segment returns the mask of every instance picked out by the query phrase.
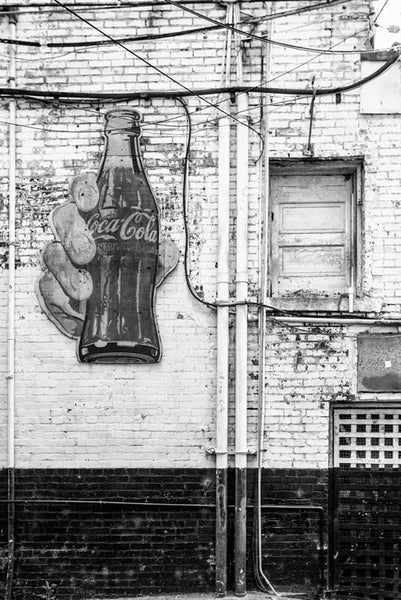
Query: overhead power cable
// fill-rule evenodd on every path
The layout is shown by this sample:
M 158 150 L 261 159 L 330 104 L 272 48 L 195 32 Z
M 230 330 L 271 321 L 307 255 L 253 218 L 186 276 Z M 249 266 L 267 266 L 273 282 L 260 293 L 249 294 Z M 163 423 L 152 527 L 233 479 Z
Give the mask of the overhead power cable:
M 104 8 L 116 9 L 125 8 L 160 5 L 164 4 L 164 0 L 137 0 L 130 2 L 116 0 L 113 2 L 107 2 L 103 3 L 99 2 L 66 2 L 65 5 L 68 8 L 76 8 L 81 10 L 84 8 L 89 8 L 97 10 Z M 54 8 L 54 4 L 51 2 L 47 2 L 37 3 L 39 2 L 20 3 L 14 2 L 8 7 L 1 7 L 4 11 L 8 8 L 14 9 L 25 8 Z M 209 4 L 219 5 L 221 0 L 182 0 L 182 4 Z M 250 4 L 264 4 L 265 2 L 272 3 L 277 2 L 277 0 L 244 0 Z M 289 2 L 298 3 L 303 2 L 306 0 L 286 0 Z M 327 3 L 331 3 L 339 0 L 327 0 Z M 340 0 L 344 3 L 351 0 Z M 311 4 L 310 7 L 313 8 L 316 4 Z
M 148 1 L 129 2 L 124 3 L 122 1 L 115 4 L 106 3 L 108 4 L 81 3 L 67 4 L 65 5 L 77 9 L 81 12 L 92 11 L 113 11 L 121 9 L 138 8 L 147 8 L 160 7 L 164 5 L 164 0 L 158 0 Z M 13 4 L 8 7 L 0 7 L 0 16 L 15 14 L 38 14 L 53 13 L 56 8 L 53 4 L 38 4 L 30 3 L 29 5 L 25 4 Z M 208 5 L 221 6 L 220 0 L 183 0 L 183 4 L 188 3 L 192 5 Z M 263 4 L 265 1 L 270 2 L 274 2 L 278 0 L 245 0 L 249 4 Z M 339 0 L 329 0 L 329 3 L 340 2 Z M 288 0 L 291 2 L 299 2 L 304 0 Z M 311 5 L 308 9 L 313 10 L 316 5 Z M 340 0 L 344 3 L 353 0 Z
M 83 11 L 88 10 L 95 10 L 96 12 L 100 10 L 114 10 L 134 8 L 138 8 L 160 6 L 164 4 L 163 0 L 139 0 L 134 2 L 96 3 L 81 2 L 71 3 L 66 3 L 65 6 Z M 53 3 L 35 3 L 31 2 L 28 4 L 22 4 L 14 3 L 9 6 L 4 6 L 0 7 L 0 15 L 5 14 L 14 14 L 17 12 L 28 12 L 26 9 L 35 9 L 28 11 L 32 13 L 54 12 L 55 8 Z M 197 5 L 210 4 L 219 4 L 216 0 L 183 0 L 184 4 L 186 2 Z M 258 2 L 262 3 L 265 0 L 246 0 L 252 2 Z M 274 0 L 266 0 L 269 1 L 276 1 Z
M 341 4 L 346 4 L 351 2 L 354 0 L 327 0 L 324 2 L 320 2 L 320 3 L 308 6 L 300 7 L 278 13 L 271 13 L 262 17 L 260 17 L 259 21 L 264 21 L 273 20 L 277 18 L 284 17 L 301 14 L 307 12 Z
M 382 66 L 366 77 L 346 85 L 329 88 L 284 88 L 269 86 L 234 86 L 199 89 L 190 89 L 178 82 L 167 74 L 162 73 L 182 88 L 182 90 L 154 90 L 114 93 L 87 92 L 49 91 L 18 88 L 0 88 L 0 97 L 23 97 L 27 99 L 43 98 L 83 100 L 106 101 L 142 99 L 159 98 L 197 97 L 214 108 L 218 105 L 206 100 L 205 95 L 232 94 L 256 91 L 260 93 L 287 95 L 312 96 L 312 95 L 321 96 L 348 92 L 358 88 L 371 81 L 389 69 L 399 59 L 400 51 L 394 51 L 391 58 Z M 156 69 L 160 71 L 157 67 L 150 66 Z M 231 119 L 236 120 L 231 114 Z M 219 108 L 220 112 L 226 113 Z
M 262 82 L 248 89 L 247 93 L 257 92 L 260 87 L 278 80 L 288 74 L 292 73 L 316 60 L 322 54 L 316 55 L 304 62 L 298 64 L 294 67 Z M 366 27 L 347 36 L 329 48 L 333 48 L 339 45 L 355 35 L 368 31 Z M 196 128 L 211 121 L 215 121 L 224 117 L 215 117 L 217 118 L 207 120 L 196 124 Z M 175 117 L 167 118 L 159 123 L 164 123 L 176 120 L 176 116 Z M 203 108 L 199 108 L 189 113 L 199 115 Z M 216 101 L 216 105 L 218 105 L 225 101 L 223 97 L 221 101 Z M 300 99 L 305 96 L 301 95 L 295 98 Z M 291 100 L 286 100 L 285 103 L 291 103 Z M 273 106 L 278 105 L 275 102 Z M 253 126 L 257 123 L 253 122 Z M 251 107 L 249 111 L 253 110 Z
M 221 22 L 211 17 L 209 17 L 174 0 L 164 0 L 165 3 L 172 5 L 211 23 L 221 25 L 225 28 L 240 34 L 248 38 L 255 39 L 264 43 L 306 52 L 311 52 L 333 54 L 346 54 L 350 53 L 355 54 L 355 53 L 360 54 L 367 53 L 371 54 L 372 50 L 332 50 L 302 46 L 283 42 L 248 32 L 229 24 Z
M 0 43 L 23 46 L 49 48 L 67 48 L 100 46 L 113 44 L 117 42 L 124 43 L 133 42 L 150 41 L 154 40 L 188 35 L 213 31 L 222 29 L 224 27 L 219 25 L 215 25 L 213 26 L 203 27 L 184 30 L 177 30 L 170 32 L 155 34 L 147 34 L 129 37 L 117 38 L 114 41 L 110 40 L 91 40 L 76 42 L 51 42 L 43 44 L 42 42 L 25 40 L 15 40 L 7 38 L 0 38 Z
M 146 59 L 136 53 L 122 43 L 117 41 L 111 36 L 77 13 L 63 4 L 60 0 L 52 0 L 57 4 L 62 7 L 67 11 L 102 35 L 114 42 L 114 44 L 118 46 L 145 64 L 183 89 L 183 95 L 196 96 L 203 102 L 214 108 L 216 107 L 214 103 L 205 98 L 199 93 L 194 93 L 185 85 Z M 244 125 L 250 130 L 254 132 L 263 142 L 263 139 L 259 131 L 228 113 L 218 106 L 217 108 L 220 112 L 239 124 Z M 179 96 L 174 96 L 178 98 Z
M 270 84 L 275 81 L 283 77 L 288 74 L 292 73 L 316 60 L 321 54 L 313 56 L 306 61 L 298 64 L 294 67 L 262 82 L 248 89 L 246 93 L 258 92 L 259 88 L 264 85 Z M 365 28 L 360 30 L 344 38 L 335 44 L 331 48 L 339 45 L 355 35 L 366 31 L 369 29 Z M 216 104 L 224 103 L 224 98 L 223 100 L 217 101 Z M 199 114 L 201 108 L 195 113 Z M 302 98 L 303 94 L 297 97 Z M 197 126 L 201 125 L 198 122 Z
M 265 85 L 297 70 L 319 58 L 319 55 L 316 55 L 304 62 L 299 64 L 294 67 L 256 85 L 252 91 L 257 91 L 260 85 Z M 305 96 L 300 95 L 290 100 L 284 100 L 272 103 L 268 106 L 278 107 L 284 104 L 294 104 Z M 154 122 L 153 125 L 165 125 L 173 121 L 176 121 L 178 117 L 170 117 Z M 200 122 L 193 126 L 193 128 L 208 124 L 209 123 L 215 123 L 217 119 L 224 118 L 222 117 L 214 117 Z M 335 44 L 334 47 L 344 42 L 351 37 L 360 33 L 367 31 L 367 28 L 363 28 L 344 38 Z M 97 110 L 84 105 L 84 110 L 100 116 L 99 100 Z M 65 104 L 71 107 L 82 108 L 83 104 L 79 102 L 75 103 L 71 102 L 65 102 Z M 46 104 L 54 103 L 52 99 L 36 99 L 36 101 Z M 205 108 L 198 108 L 188 114 L 192 115 L 194 114 L 198 115 Z M 249 112 L 259 107 L 257 106 L 249 108 Z M 59 98 L 57 102 L 64 103 L 63 99 Z M 220 104 L 222 101 L 216 101 L 216 104 Z M 107 100 L 102 102 L 102 104 L 106 104 Z M 254 122 L 251 124 L 255 125 L 258 123 Z M 172 124 L 170 127 L 174 127 Z M 276 108 L 273 112 L 278 109 Z M 19 122 L 18 124 L 22 126 Z
M 283 42 L 254 34 L 225 23 L 219 21 L 186 7 L 181 3 L 174 2 L 173 0 L 162 0 L 170 4 L 181 7 L 180 8 L 214 24 L 213 26 L 196 28 L 156 34 L 149 34 L 104 40 L 91 40 L 75 42 L 51 42 L 43 44 L 42 42 L 26 40 L 14 40 L 7 38 L 0 38 L 0 43 L 31 47 L 60 48 L 68 48 L 91 47 L 114 44 L 113 43 L 124 43 L 149 41 L 189 35 L 226 29 L 234 31 L 248 37 L 254 38 L 263 42 L 302 51 L 332 54 L 352 54 L 377 53 L 389 50 L 386 48 L 381 49 L 357 50 L 335 50 L 318 48 L 314 48 Z M 241 22 L 241 25 L 257 23 L 267 20 L 274 19 L 300 13 L 314 9 L 350 2 L 354 0 L 333 0 L 315 5 L 265 16 L 258 19 L 251 19 Z M 64 5 L 68 9 L 68 4 Z
M 385 0 L 385 1 L 382 6 L 380 10 L 376 16 L 374 20 L 374 24 L 376 24 L 380 16 L 386 7 L 389 1 L 390 0 Z
M 75 135 L 84 133 L 97 134 L 102 134 L 101 125 L 97 130 L 94 126 L 92 129 L 82 129 L 83 126 L 97 125 L 93 122 L 86 119 L 82 119 L 75 125 L 76 129 L 53 128 L 59 123 L 50 123 L 49 126 L 30 125 L 19 121 L 11 122 L 7 120 L 0 120 L 0 124 L 7 125 L 11 124 L 18 127 L 40 131 L 44 133 L 67 133 Z M 172 124 L 168 123 L 171 119 L 164 119 L 159 121 L 152 121 L 141 124 L 141 129 L 164 128 L 172 129 L 176 131 L 180 128 L 187 129 L 187 125 Z M 276 102 L 269 103 L 269 109 L 274 108 L 269 112 L 274 112 L 281 107 L 295 104 L 301 97 L 289 100 L 283 100 Z M 215 124 L 216 120 L 224 117 L 217 117 L 213 119 L 207 119 L 198 123 L 190 125 L 192 130 L 210 124 Z M 259 110 L 260 106 L 253 106 L 248 109 L 249 112 Z M 89 112 L 96 113 L 98 117 L 105 115 L 93 110 Z M 175 121 L 182 118 L 179 114 L 172 119 Z M 237 111 L 236 115 L 243 114 L 243 111 Z M 197 113 L 188 112 L 189 116 Z M 175 98 L 180 102 L 181 98 Z M 78 104 L 75 108 L 81 108 Z
M 157 34 L 146 34 L 121 38 L 114 38 L 118 41 L 122 43 L 148 41 L 183 36 L 220 30 L 225 28 L 225 23 L 202 27 L 185 30 L 174 30 L 176 31 Z M 96 46 L 109 45 L 115 43 L 110 40 L 91 40 L 76 42 L 51 42 L 43 44 L 42 42 L 26 40 L 16 40 L 8 38 L 0 38 L 0 43 L 31 47 L 58 48 L 92 47 Z M 317 9 L 342 3 L 347 3 L 354 0 L 329 0 L 329 1 L 310 6 L 303 7 L 279 13 L 274 13 L 263 17 L 246 19 L 239 24 L 241 25 L 260 23 L 267 20 L 276 19 Z

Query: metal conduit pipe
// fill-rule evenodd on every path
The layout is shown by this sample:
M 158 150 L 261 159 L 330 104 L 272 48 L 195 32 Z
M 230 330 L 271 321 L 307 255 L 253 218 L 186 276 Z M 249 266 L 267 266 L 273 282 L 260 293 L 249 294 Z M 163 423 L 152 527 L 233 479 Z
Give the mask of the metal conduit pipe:
M 189 508 L 212 509 L 216 508 L 216 504 L 206 503 L 193 503 L 171 502 L 157 502 L 114 500 L 96 499 L 56 499 L 52 498 L 46 499 L 45 498 L 39 499 L 35 498 L 29 499 L 24 499 L 20 498 L 15 500 L 0 499 L 0 505 L 9 503 L 35 505 L 66 505 L 70 504 L 85 505 L 102 505 L 125 506 L 159 508 Z M 324 511 L 324 507 L 317 505 L 304 505 L 296 504 L 292 505 L 280 504 L 262 504 L 261 509 L 271 509 Z M 247 504 L 246 508 L 251 510 L 255 506 L 251 504 Z M 231 509 L 235 508 L 235 505 L 231 504 L 227 507 Z
M 227 481 L 228 459 L 228 362 L 229 340 L 229 306 L 218 306 L 217 311 L 217 396 L 216 419 L 216 570 L 215 591 L 218 596 L 224 596 L 227 592 Z M 229 214 L 230 196 L 229 192 L 230 182 L 230 123 L 228 116 L 219 119 L 218 166 L 218 255 L 217 292 L 218 300 L 226 303 L 229 299 Z M 228 99 L 221 104 L 224 112 L 229 113 L 229 103 Z
M 15 468 L 15 442 L 14 438 L 15 416 L 15 391 L 14 387 L 15 365 L 15 247 L 15 216 L 16 194 L 16 128 L 15 124 L 16 116 L 16 100 L 11 98 L 9 104 L 9 183 L 8 187 L 9 205 L 8 224 L 9 228 L 8 239 L 8 302 L 7 347 L 7 375 L 8 409 L 8 468 Z M 15 87 L 16 68 L 15 53 L 15 47 L 10 45 L 9 83 L 11 87 Z M 9 17 L 10 35 L 15 39 L 16 27 L 16 17 Z
M 16 499 L 12 500 L 0 500 L 0 505 L 9 503 L 26 505 L 67 505 L 72 504 L 81 505 L 120 506 L 130 506 L 140 508 L 182 508 L 213 509 L 217 508 L 215 504 L 197 503 L 160 502 L 147 502 L 143 501 L 139 502 L 133 501 L 122 501 L 124 500 L 115 501 L 111 500 L 95 499 L 80 500 L 76 499 Z
M 236 359 L 235 412 L 235 544 L 234 552 L 235 566 L 235 582 L 234 591 L 236 595 L 243 596 L 246 592 L 246 508 L 247 486 L 246 482 L 247 470 L 247 335 L 248 309 L 246 304 L 236 306 L 236 348 L 235 355 Z M 237 248 L 236 273 L 236 301 L 246 300 L 248 288 L 248 158 L 248 129 L 246 125 L 248 117 L 248 97 L 246 93 L 237 97 L 238 116 L 242 123 L 237 124 L 237 210 L 236 214 L 237 222 L 236 236 Z
M 370 325 L 393 326 L 401 326 L 401 319 L 384 319 L 356 317 L 345 317 L 343 318 L 337 317 L 289 316 L 277 316 L 275 315 L 271 317 L 268 312 L 267 319 L 272 319 L 276 322 L 291 323 L 308 323 L 317 324 L 340 325 L 365 325 L 370 324 Z
M 8 217 L 8 309 L 7 336 L 7 460 L 8 482 L 8 550 L 7 569 L 5 589 L 5 600 L 11 600 L 14 574 L 15 532 L 15 481 L 14 477 L 15 467 L 15 264 L 15 222 L 16 188 L 16 98 L 10 98 L 9 107 L 9 166 L 8 173 L 9 177 L 8 194 L 9 198 Z M 12 43 L 9 48 L 9 85 L 12 90 L 16 87 L 16 47 Z M 9 33 L 12 40 L 16 40 L 16 15 L 9 15 Z
M 262 550 L 262 479 L 265 419 L 266 397 L 266 327 L 267 323 L 266 316 L 269 291 L 268 284 L 269 260 L 268 255 L 269 239 L 270 195 L 269 146 L 269 97 L 261 97 L 261 106 L 264 111 L 261 116 L 264 136 L 264 160 L 260 170 L 261 191 L 260 196 L 260 247 L 259 270 L 259 297 L 261 304 L 259 308 L 258 322 L 259 366 L 257 443 L 257 457 L 255 495 L 254 530 L 254 539 L 255 581 L 258 589 L 277 595 L 276 590 L 263 571 Z M 263 50 L 262 60 L 266 70 L 262 73 L 262 78 L 269 80 L 271 69 L 271 48 L 268 44 Z M 267 26 L 267 36 L 271 37 L 271 20 Z M 271 15 L 274 9 L 270 9 Z
M 226 596 L 227 592 L 227 501 L 228 465 L 228 430 L 229 376 L 229 306 L 219 306 L 217 310 L 217 366 L 216 415 L 216 550 L 215 592 L 218 597 Z M 230 224 L 229 220 L 230 194 L 230 104 L 228 95 L 224 95 L 220 99 L 225 116 L 218 120 L 218 233 L 217 274 L 217 299 L 226 305 L 229 300 L 229 246 Z M 230 82 L 232 31 L 227 29 L 222 75 L 222 84 L 227 86 Z M 228 3 L 226 11 L 226 23 L 232 23 L 233 6 Z

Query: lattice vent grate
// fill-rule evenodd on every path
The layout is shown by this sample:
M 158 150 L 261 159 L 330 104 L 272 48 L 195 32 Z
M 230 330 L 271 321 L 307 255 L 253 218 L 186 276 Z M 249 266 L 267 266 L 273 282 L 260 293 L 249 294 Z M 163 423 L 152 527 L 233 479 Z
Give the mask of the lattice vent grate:
M 385 408 L 378 406 L 371 408 L 361 407 L 357 408 L 336 409 L 334 413 L 334 507 L 335 521 L 333 554 L 336 592 L 333 597 L 337 600 L 401 600 L 401 411 L 400 407 Z
M 334 442 L 334 466 L 343 469 L 356 468 L 360 469 L 367 468 L 397 468 L 401 466 L 401 408 L 375 408 L 370 410 L 354 408 L 336 411 L 334 418 L 335 431 Z

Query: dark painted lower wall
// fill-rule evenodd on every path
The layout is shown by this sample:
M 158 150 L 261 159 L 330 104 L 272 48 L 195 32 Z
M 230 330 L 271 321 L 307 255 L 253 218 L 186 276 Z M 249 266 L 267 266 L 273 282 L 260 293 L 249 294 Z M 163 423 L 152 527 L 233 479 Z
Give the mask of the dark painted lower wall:
M 331 587 L 335 590 L 331 596 L 332 600 L 399 600 L 401 596 L 401 580 L 400 576 L 401 554 L 401 469 L 390 464 L 368 469 L 337 469 L 332 472 L 333 504 L 333 546 L 330 553 Z
M 187 469 L 27 469 L 15 471 L 16 499 L 29 502 L 16 505 L 13 599 L 50 598 L 87 599 L 91 597 L 117 597 L 185 591 L 214 591 L 215 558 L 215 470 Z M 263 509 L 263 566 L 278 589 L 307 590 L 312 598 L 320 584 L 319 542 L 319 514 L 308 510 L 277 509 Z M 263 470 L 263 503 L 268 504 L 299 504 L 327 505 L 327 473 L 316 470 Z M 250 470 L 248 485 L 248 588 L 254 588 L 253 564 L 253 509 L 255 472 Z M 1 573 L 0 590 L 4 589 L 7 566 L 7 508 L 3 503 L 0 520 L 0 549 Z M 232 586 L 234 473 L 229 471 L 229 580 Z M 1 471 L 1 498 L 6 499 L 7 471 Z M 92 500 L 144 503 L 142 505 L 84 503 Z M 45 499 L 50 502 L 36 504 L 29 501 Z M 55 500 L 74 500 L 70 503 L 54 503 Z M 201 506 L 177 506 L 177 504 L 193 504 Z
M 278 591 L 284 591 L 308 593 L 308 598 L 315 598 L 322 586 L 322 571 L 324 577 L 326 569 L 328 482 L 328 471 L 308 469 L 291 470 L 287 469 L 263 470 L 262 483 L 262 505 L 276 505 L 277 508 L 262 508 L 262 560 L 263 570 Z M 254 510 L 248 510 L 248 588 L 255 587 L 252 551 L 254 538 L 253 523 Z M 255 479 L 257 473 L 253 470 L 249 470 L 248 490 L 249 504 L 254 505 Z M 307 505 L 322 507 L 322 511 L 300 508 Z

